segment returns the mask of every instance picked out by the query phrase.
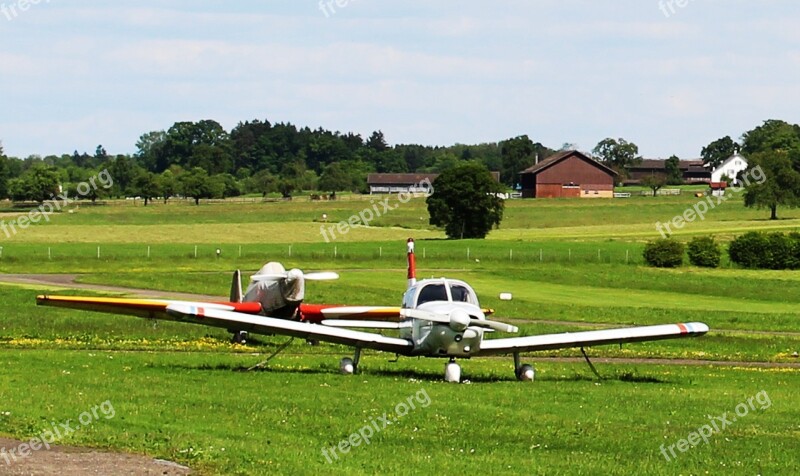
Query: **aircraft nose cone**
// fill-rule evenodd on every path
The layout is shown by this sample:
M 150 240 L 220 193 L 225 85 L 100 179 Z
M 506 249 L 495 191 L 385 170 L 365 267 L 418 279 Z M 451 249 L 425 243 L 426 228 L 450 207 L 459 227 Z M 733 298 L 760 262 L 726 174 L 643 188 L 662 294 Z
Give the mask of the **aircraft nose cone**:
M 299 279 L 303 277 L 303 272 L 300 270 L 295 268 L 287 272 L 287 279 L 290 281 L 294 281 Z
M 450 326 L 454 331 L 459 332 L 466 330 L 470 323 L 470 317 L 466 311 L 460 309 L 456 309 L 450 313 Z

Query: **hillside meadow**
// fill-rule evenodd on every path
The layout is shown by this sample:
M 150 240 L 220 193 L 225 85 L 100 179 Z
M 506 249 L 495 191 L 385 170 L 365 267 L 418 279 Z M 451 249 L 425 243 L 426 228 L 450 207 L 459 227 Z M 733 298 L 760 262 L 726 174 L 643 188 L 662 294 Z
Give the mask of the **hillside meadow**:
M 514 380 L 510 357 L 462 361 L 464 385 L 441 383 L 444 360 L 402 358 L 366 351 L 359 376 L 339 376 L 338 361 L 353 350 L 335 345 L 312 346 L 297 340 L 260 370 L 247 371 L 288 340 L 279 336 L 254 336 L 246 346 L 231 344 L 227 332 L 204 327 L 34 306 L 37 293 L 126 295 L 125 289 L 103 293 L 39 284 L 0 283 L 0 363 L 0 434 L 25 440 L 52 422 L 73 419 L 91 405 L 112 402 L 116 413 L 63 439 L 63 444 L 139 453 L 187 464 L 199 474 L 416 474 L 432 470 L 495 474 L 743 474 L 783 474 L 800 463 L 794 447 L 800 428 L 793 390 L 800 382 L 800 336 L 796 313 L 800 300 L 800 272 L 739 270 L 724 259 L 721 269 L 652 269 L 642 265 L 643 243 L 658 236 L 654 223 L 668 221 L 698 201 L 691 193 L 679 196 L 600 200 L 507 201 L 506 220 L 486 240 L 450 241 L 429 225 L 423 199 L 416 199 L 327 243 L 319 231 L 370 208 L 377 199 L 349 197 L 336 202 L 214 203 L 197 206 L 179 203 L 85 205 L 0 239 L 0 272 L 15 274 L 71 274 L 78 283 L 227 296 L 232 269 L 253 273 L 268 261 L 282 261 L 287 268 L 340 271 L 339 281 L 308 283 L 308 302 L 397 305 L 405 285 L 405 239 L 416 237 L 419 277 L 446 276 L 464 279 L 475 287 L 484 306 L 496 309 L 496 318 L 518 324 L 523 334 L 566 332 L 619 326 L 704 321 L 713 331 L 701 338 L 587 349 L 603 379 L 592 374 L 575 348 L 525 356 L 537 369 L 537 381 L 527 385 Z M 679 240 L 712 233 L 723 243 L 745 230 L 796 230 L 800 224 L 800 210 L 778 210 L 785 219 L 770 222 L 765 210 L 750 210 L 733 198 L 676 233 Z M 729 415 L 757 394 L 770 399 L 684 452 L 674 448 L 714 417 Z M 330 458 L 330 450 L 382 417 L 392 420 L 365 443 Z M 400 404 L 422 395 L 415 409 L 406 412 Z M 513 301 L 498 300 L 500 292 L 513 292 Z M 0 219 L 11 221 L 19 214 L 6 212 Z

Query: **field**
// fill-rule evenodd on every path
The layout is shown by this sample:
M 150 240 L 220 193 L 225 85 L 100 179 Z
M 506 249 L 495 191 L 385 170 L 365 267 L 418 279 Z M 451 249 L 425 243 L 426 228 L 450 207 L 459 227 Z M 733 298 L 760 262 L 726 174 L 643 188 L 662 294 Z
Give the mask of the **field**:
M 320 227 L 333 227 L 377 202 L 353 197 L 335 202 L 174 204 L 84 206 L 11 234 L 0 233 L 0 331 L 0 434 L 24 441 L 107 401 L 114 415 L 102 414 L 59 440 L 59 444 L 143 454 L 184 464 L 199 474 L 415 474 L 429 471 L 500 474 L 785 474 L 799 463 L 795 442 L 800 434 L 800 408 L 793 402 L 800 379 L 800 332 L 795 311 L 800 303 L 800 272 L 742 270 L 724 260 L 720 269 L 658 270 L 642 266 L 643 243 L 659 236 L 655 223 L 666 223 L 701 199 L 688 195 L 607 200 L 509 201 L 504 223 L 485 240 L 450 241 L 428 224 L 423 200 L 414 200 L 326 242 Z M 588 349 L 602 378 L 593 375 L 577 349 L 526 355 L 537 368 L 536 383 L 516 382 L 510 357 L 462 361 L 464 385 L 442 383 L 444 360 L 400 358 L 375 352 L 365 352 L 359 376 L 339 376 L 338 361 L 353 351 L 340 346 L 295 341 L 263 368 L 249 371 L 288 339 L 258 336 L 245 346 L 231 344 L 226 332 L 209 328 L 34 306 L 37 293 L 102 294 L 97 290 L 74 290 L 68 282 L 219 296 L 227 295 L 233 268 L 251 273 L 272 259 L 306 270 L 339 270 L 341 280 L 307 285 L 309 302 L 398 305 L 405 283 L 405 238 L 416 237 L 419 275 L 463 278 L 476 289 L 484 306 L 496 309 L 496 318 L 519 324 L 522 335 L 701 320 L 713 330 L 701 338 Z M 778 210 L 783 219 L 769 222 L 766 211 L 746 209 L 736 196 L 675 232 L 680 240 L 711 233 L 723 242 L 748 229 L 793 230 L 800 228 L 800 210 Z M 346 439 L 359 442 L 344 454 L 338 447 Z M 513 292 L 513 301 L 499 301 L 500 292 Z M 8 223 L 18 215 L 7 211 L 0 218 Z M 706 429 L 715 428 L 705 439 L 693 440 Z

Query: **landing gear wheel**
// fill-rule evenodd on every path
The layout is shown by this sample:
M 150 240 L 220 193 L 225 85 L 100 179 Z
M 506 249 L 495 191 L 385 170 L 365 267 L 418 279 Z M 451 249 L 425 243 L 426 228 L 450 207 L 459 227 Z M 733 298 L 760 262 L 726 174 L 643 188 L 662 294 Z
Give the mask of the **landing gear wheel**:
M 352 359 L 346 357 L 341 359 L 340 364 L 340 373 L 347 375 L 352 375 L 355 371 L 355 367 L 354 363 Z
M 232 339 L 232 343 L 241 344 L 246 344 L 246 343 L 248 336 L 248 332 L 246 331 L 236 331 L 238 332 L 234 332 Z
M 521 366 L 516 370 L 516 376 L 518 380 L 523 381 L 534 381 L 535 375 L 535 371 L 532 365 L 525 364 Z
M 445 381 L 449 383 L 460 383 L 461 370 L 460 365 L 456 363 L 454 359 L 452 359 L 445 365 Z

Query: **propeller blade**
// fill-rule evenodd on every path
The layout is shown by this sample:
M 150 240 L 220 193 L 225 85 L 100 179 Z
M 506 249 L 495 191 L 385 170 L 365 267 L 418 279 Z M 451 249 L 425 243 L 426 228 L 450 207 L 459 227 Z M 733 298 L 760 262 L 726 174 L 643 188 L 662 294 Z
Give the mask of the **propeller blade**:
M 252 275 L 250 279 L 253 281 L 270 281 L 275 280 L 286 279 L 288 275 L 287 273 L 272 273 L 269 274 Z
M 334 280 L 338 279 L 339 275 L 334 272 L 313 272 L 302 275 L 307 280 L 313 281 Z M 287 271 L 283 273 L 272 273 L 255 275 L 251 276 L 251 281 L 275 281 L 288 278 L 289 274 Z
M 450 316 L 417 309 L 401 309 L 400 314 L 403 317 L 423 320 L 438 323 L 449 324 L 451 320 Z
M 516 333 L 519 331 L 518 327 L 508 324 L 502 322 L 486 320 L 471 319 L 470 325 L 479 327 L 491 329 L 499 332 Z
M 307 280 L 318 281 L 331 280 L 335 280 L 339 278 L 338 274 L 334 272 L 313 272 L 304 274 L 304 278 Z

